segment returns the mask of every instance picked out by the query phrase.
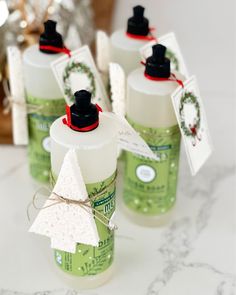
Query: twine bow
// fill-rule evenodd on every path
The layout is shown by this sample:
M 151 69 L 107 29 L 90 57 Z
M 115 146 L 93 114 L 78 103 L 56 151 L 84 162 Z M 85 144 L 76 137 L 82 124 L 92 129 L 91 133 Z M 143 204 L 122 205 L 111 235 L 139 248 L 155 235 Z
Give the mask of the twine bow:
M 99 192 L 89 197 L 85 200 L 74 200 L 58 195 L 56 192 L 52 191 L 52 192 L 47 188 L 45 188 L 51 195 L 47 200 L 54 202 L 46 206 L 38 207 L 36 204 L 36 200 L 38 199 L 39 195 L 38 195 L 42 189 L 43 188 L 39 188 L 35 193 L 33 197 L 32 201 L 28 206 L 27 210 L 27 214 L 28 220 L 30 220 L 29 211 L 30 206 L 33 205 L 33 207 L 37 210 L 44 210 L 53 206 L 60 204 L 72 205 L 76 205 L 91 215 L 105 226 L 111 230 L 116 230 L 118 229 L 117 225 L 112 223 L 110 219 L 98 210 L 95 208 L 91 206 L 91 202 L 95 201 L 98 197 L 103 195 L 109 190 L 107 189 L 115 183 L 117 172 L 112 180 L 112 181 Z M 51 180 L 53 183 L 54 179 L 51 172 Z M 91 209 L 92 211 L 88 210 Z

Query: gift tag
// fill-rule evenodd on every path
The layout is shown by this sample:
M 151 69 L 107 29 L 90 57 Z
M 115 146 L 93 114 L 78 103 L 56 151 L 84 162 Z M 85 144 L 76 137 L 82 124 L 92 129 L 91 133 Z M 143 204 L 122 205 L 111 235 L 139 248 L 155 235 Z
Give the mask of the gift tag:
M 94 246 L 98 246 L 99 238 L 93 212 L 85 185 L 78 162 L 75 150 L 69 150 L 65 157 L 56 183 L 50 196 L 41 209 L 29 231 L 39 234 L 47 236 L 51 238 L 51 247 L 60 250 L 72 253 L 75 253 L 76 249 L 76 244 L 80 243 Z
M 111 93 L 112 107 L 112 111 L 116 114 L 121 116 L 125 116 L 125 97 L 126 79 L 124 71 L 120 65 L 116 63 L 110 63 L 109 66 L 109 73 L 110 81 Z
M 99 74 L 96 68 L 95 64 L 88 46 L 84 46 L 72 52 L 71 53 L 71 57 L 65 56 L 67 55 L 61 57 L 52 63 L 51 66 L 55 76 L 60 88 L 64 94 L 65 99 L 68 105 L 70 105 L 74 102 L 72 100 L 74 92 L 82 89 L 86 89 L 92 93 L 92 102 L 99 105 L 103 110 L 111 110 L 110 104 L 106 92 Z
M 167 49 L 166 53 L 166 57 L 170 59 L 171 63 L 171 71 L 175 70 L 179 72 L 187 78 L 189 77 L 188 71 L 181 51 L 175 35 L 173 32 L 172 32 L 160 37 L 157 41 L 154 40 L 149 42 L 144 46 L 140 49 L 140 52 L 142 59 L 146 60 L 146 58 L 152 55 L 152 46 L 158 43 L 163 45 L 168 48 Z
M 121 148 L 127 151 L 155 160 L 159 161 L 161 159 L 157 156 L 153 152 L 147 144 L 133 128 L 124 117 L 117 115 L 114 113 L 108 112 L 104 112 L 103 114 L 111 118 L 117 122 L 118 130 L 118 143 Z
M 207 160 L 212 152 L 212 145 L 208 127 L 207 122 L 206 116 L 203 104 L 196 79 L 194 76 L 193 76 L 184 82 L 184 88 L 178 87 L 172 95 L 172 101 L 175 112 L 177 119 L 181 132 L 184 143 L 185 149 L 192 175 L 195 175 Z
M 23 74 L 22 76 L 23 71 L 21 55 L 20 51 L 17 47 L 13 46 L 9 46 L 7 49 L 7 54 L 9 69 L 9 75 L 10 89 L 11 93 L 7 98 L 9 103 L 12 107 L 13 132 L 13 141 L 15 145 L 28 145 L 28 137 L 27 114 L 27 110 L 25 98 L 24 87 Z

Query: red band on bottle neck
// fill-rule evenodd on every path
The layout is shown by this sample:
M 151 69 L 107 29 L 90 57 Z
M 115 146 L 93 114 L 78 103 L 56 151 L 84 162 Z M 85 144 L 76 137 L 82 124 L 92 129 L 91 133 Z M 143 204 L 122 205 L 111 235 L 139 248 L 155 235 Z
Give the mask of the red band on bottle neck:
M 151 76 L 144 72 L 144 76 L 148 79 L 154 81 L 174 81 L 178 83 L 182 88 L 184 88 L 184 84 L 182 80 L 178 79 L 177 78 L 175 74 L 171 73 L 170 77 L 166 78 L 155 77 Z M 146 64 L 145 62 L 141 61 L 141 64 L 145 66 Z
M 73 125 L 71 121 L 71 117 L 70 106 L 67 105 L 66 108 L 66 114 L 67 118 L 63 118 L 62 120 L 63 124 L 67 125 L 67 126 L 73 130 L 82 132 L 86 132 L 91 131 L 96 128 L 97 128 L 99 124 L 99 120 L 98 120 L 94 123 L 88 126 L 79 128 L 79 127 Z M 98 112 L 102 112 L 102 110 L 100 106 L 96 104 L 96 109 L 97 107 Z
M 171 73 L 170 77 L 166 78 L 154 77 L 149 75 L 145 73 L 144 74 L 144 75 L 147 79 L 155 81 L 172 81 L 176 82 L 183 88 L 184 88 L 184 84 L 182 80 L 178 79 L 177 78 L 175 75 L 176 74 Z
M 41 45 L 40 44 L 39 49 L 44 50 L 50 51 L 58 53 L 62 53 L 67 54 L 70 58 L 71 56 L 71 51 L 67 48 L 65 47 L 61 48 L 48 45 Z
M 137 35 L 126 32 L 127 37 L 134 39 L 147 41 L 151 41 L 153 40 L 157 41 L 157 38 L 156 37 L 152 35 L 152 31 L 156 30 L 154 29 L 156 28 L 149 28 L 149 34 L 146 36 L 141 35 Z

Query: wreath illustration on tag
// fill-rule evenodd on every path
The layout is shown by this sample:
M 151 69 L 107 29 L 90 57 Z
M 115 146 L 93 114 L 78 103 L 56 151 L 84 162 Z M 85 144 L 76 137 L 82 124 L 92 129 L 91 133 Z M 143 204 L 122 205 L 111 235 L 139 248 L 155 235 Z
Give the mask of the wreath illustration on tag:
M 181 128 L 183 131 L 184 135 L 191 138 L 192 140 L 192 145 L 196 147 L 197 141 L 201 141 L 201 135 L 199 130 L 201 125 L 201 117 L 200 106 L 196 96 L 191 92 L 185 92 L 182 96 L 180 102 L 179 110 L 180 118 L 180 122 Z M 184 105 L 186 104 L 192 104 L 194 107 L 196 111 L 196 115 L 193 119 L 192 124 L 190 124 L 186 125 L 185 118 L 184 109 Z
M 179 61 L 174 53 L 169 49 L 168 48 L 166 52 L 166 56 L 169 60 L 170 58 L 171 64 L 175 65 L 174 66 L 174 69 L 178 71 L 179 69 Z
M 84 63 L 75 61 L 71 61 L 73 62 L 69 62 L 65 68 L 63 74 L 63 80 L 64 92 L 66 96 L 70 99 L 73 97 L 73 93 L 71 87 L 70 79 L 70 75 L 73 73 L 80 73 L 86 75 L 88 79 L 90 84 L 87 90 L 91 92 L 93 98 L 94 96 L 95 98 L 96 90 L 96 84 L 94 75 L 89 66 Z

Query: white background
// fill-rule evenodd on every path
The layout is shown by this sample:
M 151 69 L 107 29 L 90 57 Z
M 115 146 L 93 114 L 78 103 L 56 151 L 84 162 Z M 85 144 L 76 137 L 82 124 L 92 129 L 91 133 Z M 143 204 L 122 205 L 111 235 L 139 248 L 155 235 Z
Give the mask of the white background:
M 207 94 L 226 94 L 230 96 L 233 94 L 233 85 L 236 80 L 234 76 L 235 54 L 234 42 L 236 25 L 234 21 L 236 15 L 235 0 L 155 0 L 117 0 L 116 4 L 113 27 L 115 29 L 126 27 L 126 19 L 132 15 L 132 7 L 139 4 L 146 8 L 145 15 L 150 20 L 150 26 L 156 27 L 158 37 L 171 31 L 175 31 L 179 43 L 186 60 L 190 74 L 197 74 L 201 89 Z
M 145 16 L 149 18 L 150 26 L 156 27 L 158 36 L 174 31 L 185 59 L 190 75 L 196 75 L 199 85 L 201 94 L 206 110 L 208 122 L 213 141 L 215 152 L 214 157 L 209 161 L 222 163 L 224 161 L 235 162 L 235 140 L 236 134 L 235 130 L 236 126 L 235 105 L 236 95 L 236 50 L 235 46 L 236 34 L 236 1 L 234 0 L 151 0 L 117 0 L 114 12 L 113 25 L 113 29 L 126 28 L 127 18 L 133 15 L 132 8 L 136 5 L 141 5 L 145 7 Z

